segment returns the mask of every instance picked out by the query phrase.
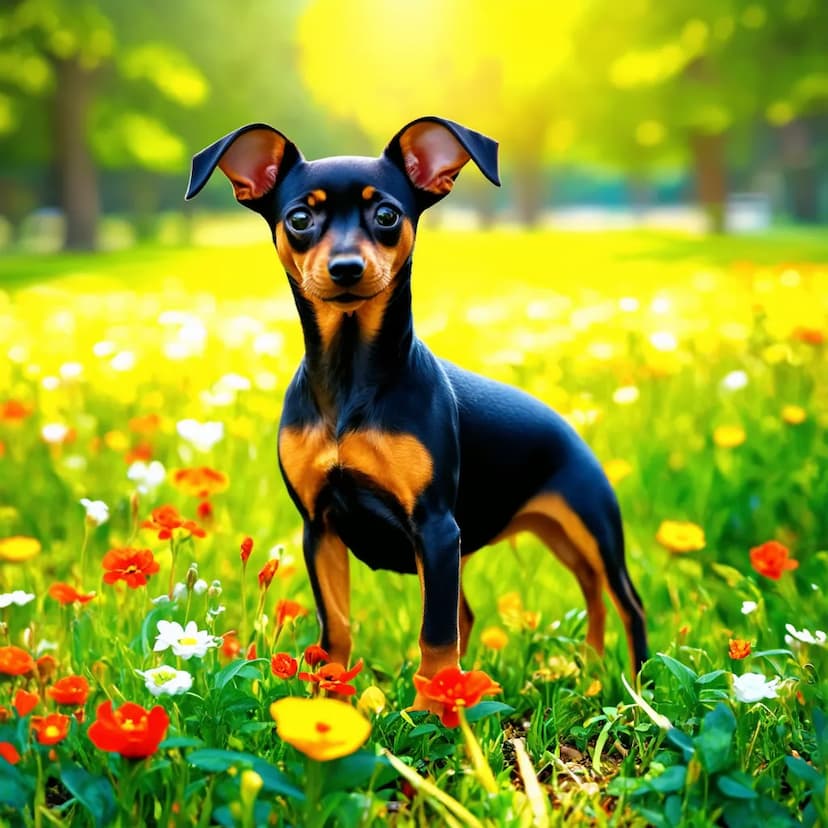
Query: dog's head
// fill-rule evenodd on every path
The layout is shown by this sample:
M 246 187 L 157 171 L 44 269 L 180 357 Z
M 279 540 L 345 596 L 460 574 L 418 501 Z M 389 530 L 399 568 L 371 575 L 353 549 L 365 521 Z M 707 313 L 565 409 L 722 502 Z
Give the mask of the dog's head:
M 471 159 L 488 179 L 499 186 L 497 167 L 497 143 L 452 121 L 428 116 L 411 122 L 398 132 L 379 158 L 345 156 L 306 161 L 297 147 L 278 131 L 264 123 L 241 127 L 194 156 L 186 199 L 191 199 L 202 189 L 217 165 L 228 178 L 240 203 L 262 215 L 269 223 L 279 256 L 287 272 L 305 297 L 348 312 L 385 291 L 411 256 L 417 222 L 422 211 L 447 195 L 464 165 Z

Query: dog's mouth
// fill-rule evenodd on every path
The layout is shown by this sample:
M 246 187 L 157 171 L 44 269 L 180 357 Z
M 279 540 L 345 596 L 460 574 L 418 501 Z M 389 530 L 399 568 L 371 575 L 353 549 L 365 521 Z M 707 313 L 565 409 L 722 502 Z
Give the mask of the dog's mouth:
M 355 303 L 368 301 L 378 296 L 381 291 L 377 291 L 376 293 L 365 295 L 361 295 L 348 292 L 344 292 L 331 297 L 323 297 L 323 302 L 341 305 L 350 305 Z

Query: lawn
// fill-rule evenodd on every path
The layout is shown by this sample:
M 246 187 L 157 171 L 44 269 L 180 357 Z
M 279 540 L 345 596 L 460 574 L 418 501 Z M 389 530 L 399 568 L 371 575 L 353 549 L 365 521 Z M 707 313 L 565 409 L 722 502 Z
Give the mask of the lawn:
M 529 390 L 565 415 L 596 451 L 617 491 L 624 516 L 630 571 L 647 608 L 652 657 L 632 686 L 621 626 L 611 609 L 606 658 L 584 653 L 585 612 L 575 580 L 528 535 L 481 552 L 467 567 L 465 583 L 477 620 L 464 668 L 483 670 L 501 689 L 467 711 L 468 727 L 450 728 L 425 713 L 410 713 L 420 616 L 418 579 L 352 567 L 356 675 L 333 676 L 312 662 L 317 626 L 301 553 L 301 527 L 278 473 L 274 449 L 282 394 L 302 354 L 297 318 L 276 254 L 267 244 L 182 250 L 151 248 L 90 256 L 0 256 L 0 819 L 15 825 L 151 824 L 396 825 L 817 825 L 828 821 L 828 723 L 826 564 L 828 560 L 828 238 L 824 232 L 777 232 L 765 238 L 700 238 L 661 233 L 450 232 L 424 225 L 413 265 L 417 333 L 442 357 Z M 319 683 L 343 683 L 333 713 L 319 701 Z M 169 504 L 194 523 L 173 528 Z M 346 754 L 326 753 L 328 731 Z

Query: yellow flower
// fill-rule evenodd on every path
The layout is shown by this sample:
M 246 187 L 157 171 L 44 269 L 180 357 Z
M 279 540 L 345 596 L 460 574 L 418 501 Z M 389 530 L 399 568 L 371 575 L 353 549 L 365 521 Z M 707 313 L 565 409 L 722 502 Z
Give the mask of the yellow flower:
M 382 690 L 374 685 L 371 685 L 363 691 L 357 704 L 358 709 L 365 715 L 378 715 L 383 711 L 386 706 L 387 702 L 386 698 Z
M 604 471 L 611 484 L 615 485 L 629 475 L 633 469 L 631 464 L 627 461 L 623 459 L 612 459 L 603 464 Z
M 656 539 L 659 543 L 670 551 L 676 553 L 683 553 L 702 550 L 705 545 L 704 530 L 699 526 L 691 522 L 671 521 L 665 520 L 661 524 L 656 534 Z
M 807 417 L 806 411 L 802 407 L 794 405 L 786 405 L 782 408 L 781 417 L 784 422 L 790 425 L 798 425 L 804 422 Z
M 484 629 L 481 634 L 480 639 L 482 644 L 487 647 L 494 650 L 500 650 L 504 648 L 508 642 L 508 635 L 501 627 L 491 626 Z
M 716 428 L 713 433 L 713 440 L 716 445 L 723 448 L 731 448 L 736 447 L 745 442 L 746 436 L 744 429 L 740 426 L 732 425 L 724 425 Z
M 271 715 L 276 722 L 279 737 L 315 761 L 328 761 L 354 753 L 366 740 L 371 733 L 371 725 L 361 714 L 347 703 L 330 698 L 308 698 L 286 697 L 273 703 L 270 708 Z
M 14 536 L 3 539 L 0 539 L 0 560 L 15 562 L 24 562 L 36 556 L 41 550 L 41 544 L 37 539 L 24 536 Z
M 513 591 L 505 594 L 498 599 L 497 604 L 498 613 L 502 616 L 510 617 L 518 614 L 523 611 L 523 606 L 521 597 L 518 593 Z

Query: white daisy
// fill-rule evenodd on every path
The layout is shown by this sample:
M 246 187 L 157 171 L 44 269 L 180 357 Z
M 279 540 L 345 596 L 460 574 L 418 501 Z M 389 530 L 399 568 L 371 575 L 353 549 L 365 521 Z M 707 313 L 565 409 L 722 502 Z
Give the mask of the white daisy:
M 146 687 L 155 698 L 161 695 L 180 695 L 190 690 L 194 680 L 189 672 L 163 665 L 145 671 L 135 670 L 144 679 Z
M 12 605 L 23 606 L 35 599 L 35 595 L 21 590 L 16 590 L 10 593 L 0 594 L 0 609 L 4 609 Z
M 795 642 L 802 644 L 808 644 L 823 647 L 828 646 L 828 637 L 824 631 L 820 630 L 816 630 L 813 634 L 807 629 L 798 630 L 791 624 L 786 624 L 786 629 L 788 633 L 785 636 L 785 641 L 789 646 L 793 646 Z
M 107 522 L 109 518 L 109 508 L 107 504 L 100 500 L 91 500 L 87 498 L 82 498 L 79 503 L 85 508 L 86 514 L 86 522 L 92 526 L 100 526 Z
M 739 701 L 745 703 L 751 703 L 766 699 L 776 698 L 779 679 L 767 680 L 764 675 L 756 673 L 746 673 L 740 676 L 733 676 L 733 689 L 735 698 Z
M 208 451 L 224 437 L 224 426 L 223 422 L 211 421 L 202 423 L 194 419 L 186 419 L 178 422 L 176 427 L 179 435 L 185 440 L 201 451 Z
M 129 466 L 127 473 L 128 479 L 136 483 L 138 491 L 142 493 L 147 493 L 158 487 L 164 480 L 166 476 L 166 471 L 163 465 L 158 461 L 153 461 L 148 464 L 142 461 L 137 461 Z
M 217 640 L 207 630 L 199 630 L 195 621 L 190 621 L 184 628 L 177 622 L 161 620 L 157 622 L 158 635 L 153 649 L 156 653 L 171 648 L 174 655 L 189 660 L 192 656 L 204 657 L 210 648 L 217 646 Z

